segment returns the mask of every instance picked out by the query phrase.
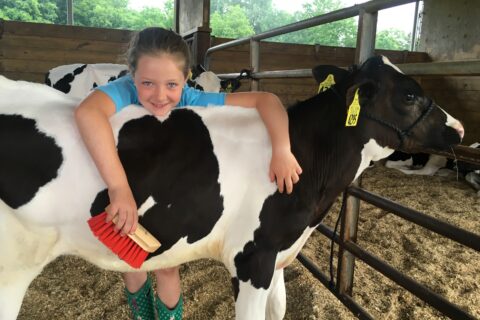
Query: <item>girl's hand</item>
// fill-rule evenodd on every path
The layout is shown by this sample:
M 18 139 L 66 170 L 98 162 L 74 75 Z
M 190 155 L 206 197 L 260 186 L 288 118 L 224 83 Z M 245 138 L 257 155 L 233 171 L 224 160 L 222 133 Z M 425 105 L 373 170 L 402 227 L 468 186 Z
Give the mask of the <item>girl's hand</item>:
M 108 191 L 110 203 L 105 209 L 107 213 L 107 222 L 111 221 L 115 216 L 119 216 L 115 224 L 115 230 L 119 231 L 120 229 L 122 235 L 131 234 L 136 230 L 138 221 L 137 205 L 136 204 L 131 190 L 127 185 L 122 187 L 109 189 Z
M 272 157 L 270 167 L 269 175 L 272 182 L 276 181 L 280 193 L 283 193 L 285 185 L 286 191 L 289 195 L 293 189 L 293 185 L 299 181 L 299 175 L 303 172 L 295 157 L 288 148 L 272 150 Z

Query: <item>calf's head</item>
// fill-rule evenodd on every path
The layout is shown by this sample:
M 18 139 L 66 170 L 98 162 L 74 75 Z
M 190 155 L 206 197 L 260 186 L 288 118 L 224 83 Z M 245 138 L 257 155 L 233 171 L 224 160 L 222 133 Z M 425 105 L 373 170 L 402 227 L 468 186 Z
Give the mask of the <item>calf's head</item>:
M 361 108 L 358 117 L 358 126 L 364 128 L 380 145 L 407 152 L 412 152 L 422 149 L 429 148 L 443 150 L 448 149 L 453 145 L 460 143 L 465 131 L 460 122 L 451 116 L 436 104 L 433 100 L 426 96 L 418 83 L 413 79 L 402 72 L 384 56 L 375 56 L 367 60 L 359 67 L 348 71 L 340 69 L 335 76 L 337 84 L 332 89 L 345 94 L 347 113 L 356 94 Z M 325 76 L 318 68 L 312 72 L 319 83 Z

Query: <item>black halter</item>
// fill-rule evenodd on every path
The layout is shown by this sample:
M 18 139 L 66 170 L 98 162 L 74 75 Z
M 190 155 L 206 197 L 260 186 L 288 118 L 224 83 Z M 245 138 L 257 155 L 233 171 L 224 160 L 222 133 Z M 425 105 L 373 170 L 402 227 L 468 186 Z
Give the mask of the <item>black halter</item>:
M 433 102 L 430 98 L 429 100 L 429 105 L 415 121 L 407 128 L 402 130 L 395 125 L 389 122 L 383 120 L 369 113 L 364 111 L 363 114 L 366 118 L 377 122 L 393 130 L 397 133 L 400 143 L 398 148 L 400 149 L 403 145 L 405 138 L 410 136 L 412 130 L 430 114 L 434 107 Z

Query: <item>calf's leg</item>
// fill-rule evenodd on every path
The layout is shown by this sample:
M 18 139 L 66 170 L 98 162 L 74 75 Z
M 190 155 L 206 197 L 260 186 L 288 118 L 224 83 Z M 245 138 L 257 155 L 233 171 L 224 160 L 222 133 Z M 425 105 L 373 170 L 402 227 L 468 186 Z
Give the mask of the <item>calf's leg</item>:
M 58 234 L 54 228 L 27 226 L 14 216 L 15 212 L 0 204 L 0 246 L 1 250 L 0 259 L 0 319 L 5 320 L 12 320 L 16 318 L 20 309 L 23 298 L 30 283 L 42 270 L 45 265 L 54 259 L 53 249 L 58 239 Z
M 5 320 L 15 320 L 17 317 L 20 310 L 23 299 L 28 287 L 35 277 L 42 271 L 43 267 L 41 267 L 19 270 L 18 272 L 6 274 L 2 273 L 0 276 L 0 319 Z
M 286 309 L 286 296 L 284 278 L 284 268 L 275 271 L 273 277 L 270 287 L 267 300 L 266 311 L 266 320 L 276 320 L 283 319 L 285 315 Z
M 253 287 L 250 282 L 239 281 L 238 294 L 235 304 L 236 320 L 261 320 L 265 319 L 265 314 L 266 306 L 268 295 L 268 289 L 258 288 Z

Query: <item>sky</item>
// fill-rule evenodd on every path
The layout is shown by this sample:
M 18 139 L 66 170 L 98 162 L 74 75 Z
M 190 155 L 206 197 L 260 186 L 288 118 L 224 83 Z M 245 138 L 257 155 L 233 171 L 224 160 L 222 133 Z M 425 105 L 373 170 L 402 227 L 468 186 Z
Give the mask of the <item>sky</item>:
M 377 26 L 377 31 L 393 28 L 399 29 L 408 33 L 412 32 L 415 7 L 415 2 L 403 5 L 392 8 L 379 11 Z M 278 8 L 292 13 L 301 9 L 303 4 L 312 0 L 273 0 L 273 4 Z M 145 6 L 156 7 L 154 6 L 163 7 L 164 0 L 130 0 L 130 8 L 140 9 Z M 341 0 L 345 5 L 345 7 L 349 7 L 359 3 L 365 2 L 368 0 Z

